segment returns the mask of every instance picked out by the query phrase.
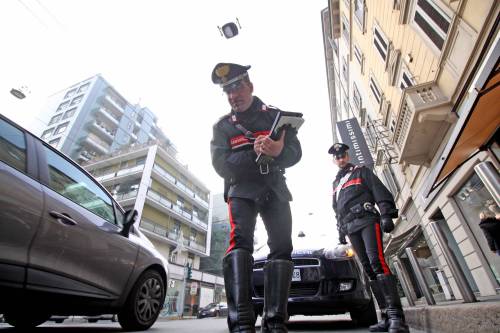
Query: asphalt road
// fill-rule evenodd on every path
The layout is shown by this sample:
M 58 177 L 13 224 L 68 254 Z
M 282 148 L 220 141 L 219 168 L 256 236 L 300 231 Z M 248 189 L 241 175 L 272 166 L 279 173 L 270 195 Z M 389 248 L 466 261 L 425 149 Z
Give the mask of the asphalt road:
M 355 333 L 368 332 L 367 328 L 356 328 L 350 320 L 348 315 L 338 315 L 336 316 L 328 316 L 312 317 L 296 316 L 292 317 L 288 326 L 290 333 L 323 332 L 331 332 L 342 333 L 346 332 Z M 168 332 L 183 333 L 191 333 L 195 332 L 204 333 L 228 333 L 225 318 L 206 318 L 204 319 L 168 320 L 158 320 L 153 327 L 146 332 L 150 333 Z M 62 324 L 48 323 L 34 329 L 33 332 L 40 333 L 79 333 L 122 332 L 118 323 L 107 322 L 87 323 L 66 321 Z M 4 333 L 11 332 L 18 332 L 6 324 L 0 324 L 0 332 Z M 411 333 L 423 333 L 425 332 L 411 329 Z M 260 317 L 257 323 L 260 324 Z M 259 333 L 260 326 L 257 330 Z

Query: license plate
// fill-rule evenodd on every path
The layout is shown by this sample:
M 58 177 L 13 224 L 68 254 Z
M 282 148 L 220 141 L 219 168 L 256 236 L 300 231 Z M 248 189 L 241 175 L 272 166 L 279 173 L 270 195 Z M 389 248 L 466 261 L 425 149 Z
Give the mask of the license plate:
M 300 269 L 294 269 L 292 277 L 292 281 L 301 281 L 301 276 Z

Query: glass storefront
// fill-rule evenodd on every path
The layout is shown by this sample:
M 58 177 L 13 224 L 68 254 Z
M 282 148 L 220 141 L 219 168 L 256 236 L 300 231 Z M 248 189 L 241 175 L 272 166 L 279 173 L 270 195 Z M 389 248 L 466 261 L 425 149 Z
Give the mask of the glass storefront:
M 181 290 L 182 292 L 183 281 L 175 279 L 169 279 L 168 282 L 166 295 L 164 304 L 163 309 L 160 314 L 161 317 L 178 316 L 182 313 L 180 307 L 182 306 L 180 300 Z
M 479 226 L 480 218 L 481 213 L 494 216 L 500 216 L 500 209 L 492 196 L 480 179 L 478 175 L 474 173 L 465 183 L 455 195 L 453 196 L 461 212 L 470 228 L 486 259 L 499 285 L 500 285 L 500 256 L 490 250 L 487 241 L 483 232 Z

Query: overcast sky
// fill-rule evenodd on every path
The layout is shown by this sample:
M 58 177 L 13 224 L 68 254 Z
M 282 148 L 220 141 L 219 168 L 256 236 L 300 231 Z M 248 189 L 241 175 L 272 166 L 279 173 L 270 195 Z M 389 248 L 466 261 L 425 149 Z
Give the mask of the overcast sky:
M 212 134 L 212 124 L 221 116 L 230 111 L 226 98 L 219 87 L 213 85 L 210 77 L 213 66 L 219 62 L 233 62 L 252 66 L 249 73 L 257 95 L 266 103 L 289 111 L 302 112 L 306 120 L 298 135 L 303 147 L 303 161 L 287 170 L 288 185 L 294 197 L 292 204 L 295 236 L 301 229 L 309 236 L 331 235 L 333 245 L 337 240 L 331 203 L 331 182 L 336 172 L 330 156 L 326 152 L 332 142 L 320 12 L 328 5 L 326 0 L 307 1 L 282 0 L 223 1 L 191 0 L 166 1 L 52 0 L 1 0 L 0 5 L 0 35 L 2 43 L 0 94 L 3 114 L 34 132 L 43 125 L 37 118 L 49 95 L 100 72 L 128 101 L 150 108 L 158 117 L 160 126 L 177 147 L 181 158 L 198 177 L 215 193 L 222 192 L 222 181 L 211 167 L 209 145 Z M 240 36 L 228 40 L 222 37 L 216 27 L 237 18 L 241 24 Z M 18 100 L 9 94 L 10 88 L 27 85 L 32 93 L 24 100 Z M 259 241 L 265 240 L 260 226 Z

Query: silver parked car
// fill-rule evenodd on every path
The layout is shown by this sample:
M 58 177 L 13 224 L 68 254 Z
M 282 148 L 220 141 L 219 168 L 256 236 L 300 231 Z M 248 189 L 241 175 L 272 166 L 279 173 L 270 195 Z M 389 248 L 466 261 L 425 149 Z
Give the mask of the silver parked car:
M 156 321 L 164 302 L 167 277 L 167 264 L 164 258 L 134 224 L 137 214 L 135 210 L 125 211 L 95 179 L 69 158 L 0 114 L 0 311 L 7 323 L 20 328 L 34 327 L 48 320 L 51 316 L 117 314 L 121 326 L 127 330 L 146 330 Z

